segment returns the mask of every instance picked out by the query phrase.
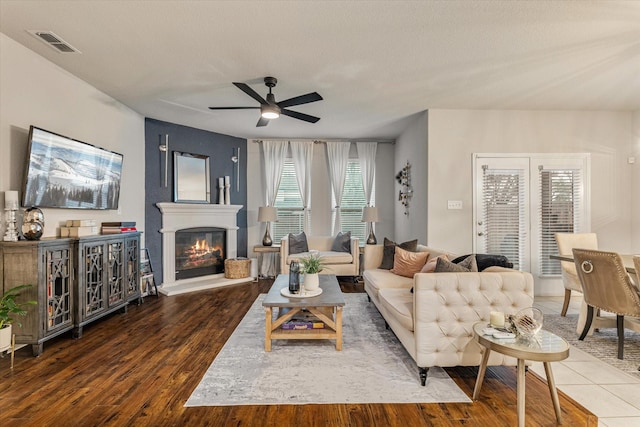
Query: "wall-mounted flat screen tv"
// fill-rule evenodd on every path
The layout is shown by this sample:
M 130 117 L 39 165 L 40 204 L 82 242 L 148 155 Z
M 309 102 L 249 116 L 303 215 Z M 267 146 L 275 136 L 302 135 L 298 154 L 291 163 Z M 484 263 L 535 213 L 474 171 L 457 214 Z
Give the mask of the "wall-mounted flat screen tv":
M 24 181 L 22 206 L 27 207 L 69 208 L 74 209 L 117 209 L 119 200 L 123 155 L 110 151 L 39 128 L 31 126 L 29 134 L 29 147 L 27 167 Z

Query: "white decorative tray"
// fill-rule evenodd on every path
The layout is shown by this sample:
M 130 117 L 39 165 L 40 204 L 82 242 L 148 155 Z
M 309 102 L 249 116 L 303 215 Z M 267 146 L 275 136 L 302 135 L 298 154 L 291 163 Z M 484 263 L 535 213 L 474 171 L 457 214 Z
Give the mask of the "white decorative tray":
M 307 291 L 303 289 L 300 293 L 294 294 L 290 293 L 288 287 L 285 287 L 281 289 L 281 295 L 291 298 L 305 298 L 314 297 L 319 295 L 323 292 L 322 288 L 319 288 L 313 291 Z

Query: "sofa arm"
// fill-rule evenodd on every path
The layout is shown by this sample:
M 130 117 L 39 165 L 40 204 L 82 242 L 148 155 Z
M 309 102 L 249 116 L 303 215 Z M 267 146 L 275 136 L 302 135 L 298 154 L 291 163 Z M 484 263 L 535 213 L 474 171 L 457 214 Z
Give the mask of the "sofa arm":
M 363 271 L 370 269 L 377 269 L 382 262 L 383 256 L 383 245 L 381 244 L 372 245 L 366 244 L 364 246 Z
M 280 274 L 289 274 L 289 267 L 286 262 L 289 254 L 289 243 L 288 235 L 286 235 L 281 239 L 280 256 Z

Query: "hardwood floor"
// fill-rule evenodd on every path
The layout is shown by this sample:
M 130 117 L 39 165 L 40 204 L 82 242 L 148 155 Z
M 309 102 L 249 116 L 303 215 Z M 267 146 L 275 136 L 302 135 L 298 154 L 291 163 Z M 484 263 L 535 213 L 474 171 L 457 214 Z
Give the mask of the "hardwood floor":
M 45 343 L 44 352 L 39 358 L 32 357 L 30 348 L 22 348 L 16 354 L 15 367 L 11 372 L 9 356 L 0 359 L 0 423 L 3 427 L 16 426 L 345 426 L 516 426 L 515 369 L 506 367 L 489 368 L 479 402 L 459 404 L 364 404 L 249 406 L 184 408 L 184 404 L 213 360 L 259 293 L 267 291 L 272 281 L 263 280 L 258 283 L 244 284 L 172 297 L 148 297 L 141 306 L 131 305 L 127 314 L 115 314 L 86 326 L 82 339 L 72 340 L 69 333 Z M 527 426 L 556 426 L 553 408 L 546 383 L 530 372 L 526 384 L 526 408 Z M 559 392 L 564 426 L 597 426 L 597 418 Z M 476 368 L 452 368 L 447 371 L 468 396 L 472 394 L 476 372 Z M 362 284 L 341 283 L 344 292 L 362 292 Z

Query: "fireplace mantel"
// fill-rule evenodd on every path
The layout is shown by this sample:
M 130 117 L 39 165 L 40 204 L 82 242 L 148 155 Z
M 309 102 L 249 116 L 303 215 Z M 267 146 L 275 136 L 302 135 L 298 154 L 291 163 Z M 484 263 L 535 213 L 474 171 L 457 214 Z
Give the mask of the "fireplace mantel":
M 205 276 L 180 280 L 176 280 L 175 259 L 175 233 L 179 230 L 198 227 L 217 227 L 227 229 L 226 239 L 227 258 L 237 258 L 237 213 L 243 206 L 237 205 L 202 204 L 182 203 L 157 203 L 156 205 L 162 214 L 162 227 L 160 231 L 162 235 L 163 282 L 159 291 L 166 295 L 171 295 L 232 284 L 246 282 L 247 279 L 225 279 L 223 274 Z

